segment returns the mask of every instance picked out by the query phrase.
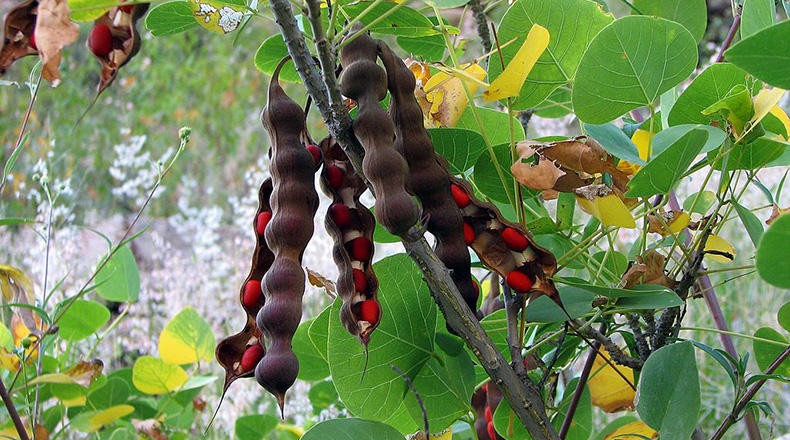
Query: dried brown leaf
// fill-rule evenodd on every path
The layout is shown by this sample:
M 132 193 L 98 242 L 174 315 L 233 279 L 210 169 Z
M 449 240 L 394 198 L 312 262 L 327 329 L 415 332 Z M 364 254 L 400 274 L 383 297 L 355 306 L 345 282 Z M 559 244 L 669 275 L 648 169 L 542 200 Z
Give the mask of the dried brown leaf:
M 779 208 L 779 206 L 775 204 L 772 207 L 772 211 L 770 217 L 764 222 L 768 225 L 770 225 L 781 215 L 790 212 L 790 207 L 784 208 Z
M 56 86 L 60 81 L 59 67 L 62 49 L 78 39 L 80 31 L 79 26 L 70 19 L 70 12 L 66 0 L 40 0 L 38 8 L 38 16 L 35 26 L 36 43 L 40 53 L 43 65 L 42 72 L 42 77 Z
M 103 362 L 99 359 L 95 359 L 88 361 L 81 361 L 73 367 L 66 371 L 65 373 L 72 378 L 74 382 L 86 388 L 90 386 L 94 379 L 101 375 L 103 368 Z
M 650 250 L 643 255 L 637 257 L 637 264 L 633 264 L 626 272 L 623 276 L 620 283 L 622 287 L 627 289 L 636 285 L 647 284 L 661 285 L 672 289 L 676 286 L 677 282 L 667 277 L 664 269 L 666 262 L 666 257 L 654 250 Z
M 328 279 L 318 272 L 313 270 L 307 267 L 306 270 L 310 284 L 316 287 L 323 288 L 327 290 L 331 295 L 336 296 L 336 288 L 334 282 Z
M 38 1 L 34 0 L 27 0 L 19 4 L 10 10 L 5 18 L 4 27 L 3 44 L 0 50 L 0 75 L 4 74 L 7 69 L 18 59 L 29 55 L 33 55 L 39 52 L 30 45 L 30 38 L 33 34 L 36 24 Z

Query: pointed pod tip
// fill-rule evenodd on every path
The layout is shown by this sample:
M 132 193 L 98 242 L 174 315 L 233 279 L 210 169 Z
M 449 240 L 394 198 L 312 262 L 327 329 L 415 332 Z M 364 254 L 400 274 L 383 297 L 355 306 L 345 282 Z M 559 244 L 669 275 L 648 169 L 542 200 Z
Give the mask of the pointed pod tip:
M 278 404 L 281 414 L 281 419 L 284 420 L 284 411 L 285 397 L 285 393 L 277 393 L 276 396 Z

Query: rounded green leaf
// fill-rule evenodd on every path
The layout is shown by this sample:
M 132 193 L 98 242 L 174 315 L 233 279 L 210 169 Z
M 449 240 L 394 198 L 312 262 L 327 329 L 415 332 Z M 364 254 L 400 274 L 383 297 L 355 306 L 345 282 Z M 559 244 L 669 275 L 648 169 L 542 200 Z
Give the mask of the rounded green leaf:
M 316 415 L 333 404 L 338 404 L 339 397 L 332 381 L 330 379 L 325 381 L 319 382 L 312 384 L 308 394 L 308 398 L 313 406 L 313 411 Z
M 778 287 L 786 289 L 790 288 L 790 271 L 787 270 L 787 262 L 790 261 L 790 227 L 790 214 L 783 214 L 778 217 L 762 235 L 757 249 L 756 264 L 759 275 L 767 282 Z
M 680 23 L 690 32 L 696 41 L 700 41 L 704 36 L 707 24 L 707 5 L 705 0 L 634 0 L 633 4 L 642 14 L 656 16 Z
M 612 22 L 612 16 L 603 12 L 599 4 L 588 0 L 518 0 L 511 5 L 503 17 L 497 32 L 499 44 L 510 43 L 501 49 L 505 67 L 510 62 L 526 38 L 526 30 L 537 24 L 547 29 L 550 35 L 549 45 L 528 75 L 519 95 L 513 104 L 513 109 L 517 110 L 535 107 L 542 102 L 556 89 L 569 82 L 574 75 L 587 45 L 599 31 Z M 489 64 L 489 80 L 493 81 L 501 74 L 503 64 L 495 53 Z
M 94 301 L 86 300 L 75 300 L 61 317 L 58 323 L 60 329 L 59 333 L 62 338 L 68 341 L 73 342 L 81 340 L 93 334 L 105 324 L 110 318 L 110 311 L 103 305 Z
M 511 142 L 511 128 L 513 135 L 513 141 L 516 142 L 526 139 L 523 127 L 517 119 L 508 116 L 508 114 L 494 109 L 482 108 L 477 108 L 476 111 L 480 121 L 480 125 L 476 120 L 474 114 L 468 106 L 456 124 L 456 128 L 466 128 L 480 133 L 488 140 L 491 145 L 497 145 Z
M 479 191 L 492 200 L 505 203 L 509 203 L 510 200 L 515 200 L 514 189 L 514 179 L 510 169 L 513 162 L 509 143 L 492 146 L 496 160 L 496 164 L 487 150 L 481 153 L 475 164 L 473 174 L 475 183 Z
M 636 408 L 643 421 L 652 428 L 659 432 L 661 438 L 672 439 L 683 439 L 690 438 L 696 426 L 701 404 L 698 372 L 693 345 L 689 342 L 680 342 L 662 348 L 650 355 L 643 367 L 639 382 L 639 396 Z
M 130 405 L 122 404 L 98 411 L 86 411 L 82 412 L 70 420 L 70 427 L 78 431 L 88 433 L 95 432 L 104 427 L 113 423 L 119 419 L 132 413 L 135 409 Z
M 741 23 L 740 27 L 741 39 L 746 38 L 774 24 L 776 16 L 776 5 L 774 0 L 745 0 L 743 3 L 743 9 L 741 17 Z
M 191 307 L 187 307 L 173 317 L 160 334 L 158 349 L 163 361 L 174 364 L 182 364 L 195 363 L 201 360 L 213 360 L 216 340 L 209 324 Z
M 258 70 L 270 76 L 273 74 L 276 67 L 282 59 L 289 55 L 284 40 L 280 34 L 275 34 L 264 40 L 256 52 L 254 59 L 254 64 Z M 300 82 L 301 79 L 295 69 L 293 62 L 288 62 L 283 67 L 279 76 L 279 80 L 287 82 Z
M 367 419 L 383 421 L 397 410 L 403 400 L 407 387 L 402 378 L 389 367 L 393 364 L 413 379 L 433 355 L 437 313 L 436 307 L 418 269 L 406 255 L 399 254 L 384 259 L 373 266 L 380 283 L 378 298 L 381 304 L 382 314 L 381 323 L 372 334 L 370 343 L 368 365 L 365 373 L 365 351 L 356 338 L 348 333 L 339 321 L 340 301 L 334 302 L 331 313 L 327 346 L 330 371 L 340 398 L 351 413 Z
M 781 156 L 786 151 L 790 148 L 790 144 L 782 142 L 766 137 L 760 137 L 749 143 L 741 146 L 741 144 L 733 146 L 725 161 L 721 160 L 711 164 L 715 169 L 720 170 L 724 165 L 729 170 L 755 170 L 766 166 Z M 716 156 L 716 151 L 708 152 L 708 157 L 711 163 Z
M 177 365 L 165 363 L 161 359 L 150 356 L 142 356 L 135 361 L 132 371 L 132 381 L 134 386 L 140 391 L 147 394 L 164 394 L 176 390 L 188 381 L 188 375 L 182 368 Z
M 449 165 L 451 174 L 460 175 L 473 166 L 480 155 L 486 148 L 486 144 L 482 136 L 477 132 L 472 130 L 457 128 L 434 128 L 428 130 L 432 142 L 436 152 L 445 158 Z
M 713 126 L 696 124 L 684 124 L 666 128 L 657 133 L 653 140 L 651 157 L 655 158 L 665 151 L 684 135 L 693 129 L 705 130 L 708 134 L 708 137 L 701 150 L 702 153 L 714 150 L 723 144 L 727 137 L 726 133 L 722 130 Z
M 145 19 L 146 28 L 156 37 L 180 33 L 199 26 L 198 22 L 195 19 L 187 1 L 181 0 L 175 0 L 162 3 L 155 6 L 150 9 Z M 112 3 L 117 4 L 117 0 Z
M 403 435 L 394 428 L 384 423 L 373 421 L 354 418 L 349 418 L 345 419 L 335 419 L 323 421 L 314 426 L 301 437 L 301 440 L 354 439 L 400 440 L 403 440 Z
M 780 309 L 777 314 L 777 319 L 781 327 L 790 333 L 790 302 L 786 302 Z
M 314 323 L 314 318 L 300 324 L 293 338 L 292 343 L 293 350 L 299 360 L 299 367 L 298 378 L 307 381 L 314 381 L 323 379 L 329 376 L 329 368 L 327 362 L 311 341 L 308 334 L 309 327 Z
M 91 21 L 103 15 L 111 8 L 118 4 L 118 0 L 67 0 L 72 20 L 79 22 Z
M 642 16 L 630 16 L 617 20 L 599 32 L 592 41 L 583 56 L 576 74 L 572 96 L 573 106 L 579 119 L 589 123 L 600 124 L 610 121 L 635 108 L 655 102 L 661 94 L 680 83 L 692 73 L 697 63 L 698 56 L 695 40 L 682 25 L 665 19 Z
M 270 432 L 274 430 L 279 422 L 277 417 L 267 414 L 253 414 L 239 417 L 236 419 L 234 431 L 238 440 L 264 440 Z
M 89 392 L 87 403 L 89 407 L 100 409 L 122 404 L 127 402 L 131 392 L 130 385 L 125 381 L 116 377 L 110 377 L 103 386 Z
M 757 340 L 753 340 L 753 348 L 756 362 L 761 371 L 765 371 L 784 350 L 787 345 L 790 344 L 784 336 L 775 329 L 767 327 L 762 327 L 755 332 L 754 337 L 775 341 L 785 345 L 785 348 L 781 345 Z M 786 359 L 773 373 L 790 377 L 790 359 Z
M 97 293 L 104 299 L 109 301 L 124 302 L 136 302 L 139 296 L 140 286 L 139 270 L 133 254 L 128 246 L 124 245 L 115 252 L 110 259 L 98 273 L 95 278 Z
M 726 51 L 725 56 L 729 61 L 769 84 L 785 89 L 790 89 L 790 20 L 786 20 L 778 24 L 767 28 L 743 40 Z
M 369 30 L 373 33 L 413 37 L 420 37 L 440 34 L 433 23 L 423 14 L 408 6 L 400 5 L 394 2 L 382 2 L 362 1 L 347 4 L 343 6 L 343 11 L 351 18 L 357 17 L 371 5 L 373 9 L 358 19 L 362 24 L 367 25 L 376 22 Z
M 730 63 L 717 63 L 708 67 L 700 73 L 677 99 L 668 116 L 668 123 L 672 126 L 682 124 L 702 124 L 706 125 L 716 118 L 716 115 L 702 115 L 703 110 L 726 97 L 730 90 L 737 86 L 747 86 L 748 74 L 742 69 Z M 752 86 L 751 92 L 754 92 L 754 86 Z
M 708 136 L 708 132 L 700 129 L 693 129 L 682 136 L 658 156 L 654 158 L 633 177 L 628 183 L 629 190 L 625 196 L 630 197 L 647 197 L 658 194 L 668 193 L 685 173 L 706 143 Z

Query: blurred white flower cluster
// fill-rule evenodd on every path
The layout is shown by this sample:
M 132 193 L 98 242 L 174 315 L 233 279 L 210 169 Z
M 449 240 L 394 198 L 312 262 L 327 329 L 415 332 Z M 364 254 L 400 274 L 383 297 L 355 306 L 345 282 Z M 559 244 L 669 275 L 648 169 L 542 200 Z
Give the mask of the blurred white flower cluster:
M 151 188 L 157 181 L 162 164 L 175 152 L 172 148 L 168 149 L 158 161 L 154 162 L 151 158 L 151 152 L 143 149 L 147 139 L 145 135 L 131 136 L 129 130 L 125 130 L 121 133 L 128 139 L 112 147 L 116 155 L 108 171 L 111 176 L 121 184 L 112 189 L 112 194 L 131 204 L 135 208 L 141 207 L 147 198 Z M 159 197 L 163 191 L 158 191 L 154 194 L 154 198 Z

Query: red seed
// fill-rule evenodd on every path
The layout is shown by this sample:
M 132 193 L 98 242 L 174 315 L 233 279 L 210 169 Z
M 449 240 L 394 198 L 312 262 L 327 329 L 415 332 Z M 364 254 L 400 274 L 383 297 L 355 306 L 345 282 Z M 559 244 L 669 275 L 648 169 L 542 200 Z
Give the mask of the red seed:
M 368 283 L 367 278 L 365 274 L 362 270 L 354 268 L 352 271 L 354 285 L 355 291 L 363 294 L 367 292 Z
M 261 282 L 256 280 L 250 280 L 245 283 L 242 300 L 244 306 L 248 308 L 252 308 L 259 304 L 262 295 Z
M 498 438 L 495 430 L 493 422 L 488 422 L 487 425 L 487 432 L 491 440 L 497 440 Z
M 241 369 L 244 372 L 252 371 L 263 357 L 264 353 L 263 347 L 257 343 L 247 347 L 245 351 L 242 356 L 240 363 Z
M 472 278 L 472 283 L 474 287 L 476 293 L 479 295 L 480 291 L 480 288 L 478 282 L 473 279 Z M 483 385 L 486 387 L 486 392 L 487 390 L 487 385 Z
M 129 14 L 133 11 L 134 7 L 134 5 L 127 5 L 123 6 L 120 6 L 119 9 L 123 12 Z M 122 0 L 122 3 L 126 2 L 126 0 Z
M 519 292 L 528 292 L 532 287 L 532 282 L 529 277 L 529 276 L 524 273 L 517 270 L 514 270 L 507 274 L 506 279 L 507 285 L 511 287 L 514 291 Z
M 256 224 L 256 231 L 258 235 L 262 237 L 268 224 L 272 217 L 272 212 L 268 211 L 264 211 L 259 213 L 257 217 Z
M 305 148 L 309 151 L 313 158 L 314 162 L 316 165 L 320 163 L 322 159 L 322 153 L 319 147 L 313 144 L 308 144 Z
M 342 187 L 345 173 L 339 166 L 331 165 L 326 168 L 327 180 L 331 188 L 337 190 Z
M 351 224 L 351 213 L 349 208 L 345 205 L 341 203 L 336 203 L 331 205 L 329 209 L 331 218 L 337 226 L 338 228 L 343 229 L 347 227 Z
M 470 201 L 470 198 L 464 189 L 457 185 L 451 184 L 451 190 L 452 196 L 457 206 L 462 209 L 469 205 Z
M 363 262 L 368 262 L 372 256 L 373 250 L 373 245 L 371 241 L 365 237 L 357 237 L 350 242 L 350 253 L 352 260 L 355 260 Z
M 32 49 L 37 50 L 38 50 L 36 43 L 35 34 L 36 33 L 31 33 L 30 37 L 29 38 L 29 44 Z
M 512 250 L 518 252 L 522 252 L 527 248 L 529 244 L 527 239 L 525 236 L 515 229 L 510 227 L 506 227 L 501 231 L 501 236 L 506 245 Z
M 370 299 L 371 300 L 366 300 L 359 303 L 359 318 L 360 320 L 369 322 L 373 324 L 377 324 L 379 322 L 381 313 L 380 306 L 376 300 Z
M 95 24 L 91 30 L 88 39 L 88 46 L 92 53 L 98 57 L 105 57 L 111 52 L 113 47 L 111 30 L 107 25 L 101 24 Z
M 474 241 L 476 236 L 474 229 L 470 224 L 466 223 L 464 223 L 463 228 L 463 233 L 465 241 L 467 245 L 471 245 Z

